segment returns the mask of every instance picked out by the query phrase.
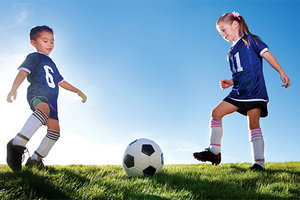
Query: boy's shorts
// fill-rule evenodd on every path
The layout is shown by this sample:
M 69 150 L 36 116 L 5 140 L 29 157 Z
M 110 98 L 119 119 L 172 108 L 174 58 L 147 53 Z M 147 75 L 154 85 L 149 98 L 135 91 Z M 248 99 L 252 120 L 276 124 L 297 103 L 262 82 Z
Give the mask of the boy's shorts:
M 52 118 L 58 120 L 57 103 L 57 101 L 49 101 L 46 97 L 42 96 L 36 96 L 34 97 L 29 99 L 29 98 L 27 99 L 29 104 L 32 111 L 35 111 L 36 106 L 40 103 L 43 102 L 48 104 L 49 106 L 50 111 L 49 118 Z
M 223 100 L 239 108 L 237 111 L 238 112 L 246 116 L 247 116 L 247 111 L 248 111 L 255 108 L 260 108 L 261 110 L 261 117 L 265 117 L 268 116 L 268 112 L 267 105 L 268 102 L 262 101 L 244 102 L 237 101 L 232 99 L 228 97 L 227 97 Z

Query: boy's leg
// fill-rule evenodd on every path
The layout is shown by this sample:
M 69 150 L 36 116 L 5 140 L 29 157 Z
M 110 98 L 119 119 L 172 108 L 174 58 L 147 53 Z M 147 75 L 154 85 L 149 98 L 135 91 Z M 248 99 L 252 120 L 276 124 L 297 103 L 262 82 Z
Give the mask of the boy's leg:
M 259 108 L 255 108 L 253 109 L 252 109 L 247 112 L 249 127 L 249 139 L 251 144 L 251 148 L 253 160 L 253 164 L 251 168 L 252 169 L 264 170 L 265 168 L 264 149 L 264 141 L 262 133 L 259 122 L 260 117 L 261 113 L 261 109 Z
M 12 140 L 8 142 L 7 147 L 7 162 L 11 169 L 16 170 L 21 170 L 22 166 L 21 164 L 22 164 L 23 155 L 26 149 L 26 145 L 29 140 L 39 127 L 46 123 L 49 113 L 49 109 L 48 104 L 44 103 L 40 103 L 36 110 L 33 113 L 28 119 L 20 132 Z
M 27 160 L 26 166 L 43 166 L 42 158 L 46 157 L 57 140 L 59 139 L 60 135 L 60 130 L 58 120 L 50 118 L 49 118 L 46 125 L 48 126 L 47 134 L 42 141 L 37 149 L 28 161 Z
M 214 163 L 219 164 L 221 161 L 221 153 L 220 155 L 221 147 L 221 141 L 223 133 L 222 122 L 222 118 L 226 115 L 234 112 L 238 110 L 238 107 L 235 106 L 225 101 L 223 101 L 213 109 L 212 114 L 212 118 L 210 122 L 210 136 L 209 140 L 210 144 L 209 148 L 202 152 L 198 152 L 194 153 L 194 157 L 199 160 L 204 161 L 210 161 Z
M 13 145 L 21 146 L 25 147 L 27 143 L 35 132 L 36 132 L 38 128 L 45 124 L 46 124 L 49 114 L 49 107 L 47 103 L 41 102 L 36 107 L 36 109 L 28 119 L 22 129 L 15 137 L 12 142 Z

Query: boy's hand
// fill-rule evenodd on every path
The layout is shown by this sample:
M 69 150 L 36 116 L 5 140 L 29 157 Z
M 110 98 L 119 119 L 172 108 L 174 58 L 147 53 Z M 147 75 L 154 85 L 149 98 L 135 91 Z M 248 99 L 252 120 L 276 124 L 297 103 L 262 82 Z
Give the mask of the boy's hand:
M 17 96 L 17 91 L 10 91 L 8 95 L 7 96 L 7 101 L 11 103 L 11 101 L 12 103 L 14 99 L 15 101 Z M 12 99 L 13 97 L 13 100 Z
M 85 103 L 87 99 L 87 97 L 83 92 L 79 90 L 77 93 L 79 97 L 80 96 L 82 99 L 82 103 Z

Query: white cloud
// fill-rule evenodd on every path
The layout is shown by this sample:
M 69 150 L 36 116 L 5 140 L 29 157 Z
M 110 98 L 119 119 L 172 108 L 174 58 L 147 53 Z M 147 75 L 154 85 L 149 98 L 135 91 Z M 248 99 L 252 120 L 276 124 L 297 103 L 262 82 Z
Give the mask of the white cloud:
M 28 14 L 28 12 L 24 9 L 22 10 L 15 15 L 15 17 L 17 24 L 21 24 L 25 22 L 27 18 Z

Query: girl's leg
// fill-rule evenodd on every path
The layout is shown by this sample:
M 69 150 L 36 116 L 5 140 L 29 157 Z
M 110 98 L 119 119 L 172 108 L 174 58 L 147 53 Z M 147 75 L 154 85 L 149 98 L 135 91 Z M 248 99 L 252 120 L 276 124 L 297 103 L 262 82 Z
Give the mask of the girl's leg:
M 36 109 L 28 119 L 22 129 L 15 137 L 12 142 L 13 145 L 21 146 L 25 147 L 27 143 L 35 132 L 37 131 L 37 129 L 46 123 L 50 112 L 49 107 L 47 103 L 41 102 L 36 107 Z
M 202 161 L 208 161 L 212 162 L 212 164 L 218 165 L 221 161 L 221 152 L 220 154 L 221 148 L 221 141 L 223 132 L 222 123 L 222 119 L 225 115 L 229 114 L 238 110 L 238 107 L 235 106 L 225 101 L 223 101 L 213 109 L 212 114 L 211 112 L 212 118 L 210 124 L 210 146 L 203 151 L 201 152 L 196 152 L 193 154 L 195 159 Z
M 216 155 L 220 153 L 221 149 L 221 141 L 223 133 L 222 120 L 222 118 L 226 115 L 234 112 L 238 110 L 238 107 L 235 106 L 225 101 L 222 101 L 221 103 L 214 108 L 211 114 L 210 129 L 210 143 L 209 150 L 215 154 Z
M 39 146 L 33 155 L 32 154 L 31 160 L 42 160 L 40 159 L 46 157 L 57 140 L 59 139 L 60 135 L 60 129 L 58 120 L 50 118 L 49 118 L 46 124 L 48 128 L 47 133 L 47 134 L 44 138 Z
M 252 154 L 253 160 L 253 164 L 256 164 L 260 166 L 264 169 L 265 168 L 264 149 L 264 141 L 261 130 L 259 120 L 260 120 L 261 110 L 260 108 L 256 108 L 252 109 L 247 112 L 249 127 L 249 138 L 251 145 Z

